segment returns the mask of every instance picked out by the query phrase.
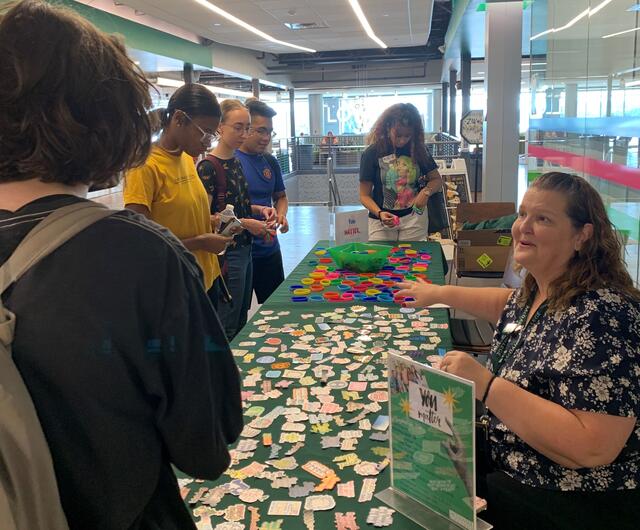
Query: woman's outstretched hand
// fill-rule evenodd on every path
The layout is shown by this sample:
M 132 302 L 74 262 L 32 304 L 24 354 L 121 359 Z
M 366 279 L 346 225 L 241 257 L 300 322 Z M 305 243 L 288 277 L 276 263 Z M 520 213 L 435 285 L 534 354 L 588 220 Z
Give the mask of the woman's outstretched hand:
M 441 302 L 441 291 L 442 287 L 428 283 L 421 279 L 415 281 L 407 280 L 396 285 L 401 289 L 395 296 L 413 299 L 403 302 L 403 305 L 407 307 L 426 307 Z

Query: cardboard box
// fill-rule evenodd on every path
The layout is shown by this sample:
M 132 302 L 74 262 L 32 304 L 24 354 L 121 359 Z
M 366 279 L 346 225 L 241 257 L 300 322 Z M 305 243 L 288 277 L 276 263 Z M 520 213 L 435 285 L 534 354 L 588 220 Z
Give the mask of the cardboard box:
M 458 229 L 456 234 L 457 252 L 457 272 L 462 273 L 488 272 L 499 273 L 504 272 L 512 247 L 512 238 L 510 229 L 466 230 Z M 514 203 L 468 203 L 458 205 L 456 217 L 459 229 L 466 222 L 478 222 L 513 214 L 516 212 Z

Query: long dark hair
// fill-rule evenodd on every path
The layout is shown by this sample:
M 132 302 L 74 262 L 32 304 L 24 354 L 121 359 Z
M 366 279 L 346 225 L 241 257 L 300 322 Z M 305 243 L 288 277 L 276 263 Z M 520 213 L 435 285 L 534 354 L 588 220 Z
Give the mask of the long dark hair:
M 191 117 L 209 117 L 220 118 L 222 114 L 220 105 L 215 95 L 204 86 L 200 84 L 186 84 L 178 89 L 170 98 L 167 108 L 161 111 L 161 125 L 163 128 L 167 126 L 176 110 L 180 110 L 186 113 Z
M 566 213 L 575 229 L 579 230 L 586 224 L 593 224 L 593 235 L 587 239 L 570 260 L 565 273 L 551 283 L 548 294 L 549 307 L 553 310 L 562 310 L 567 308 L 576 297 L 590 290 L 609 288 L 634 300 L 640 301 L 640 292 L 635 288 L 622 258 L 622 243 L 608 217 L 602 199 L 596 190 L 584 179 L 575 175 L 559 172 L 549 172 L 538 178 L 531 186 L 536 189 L 556 192 L 562 195 L 567 202 Z M 537 288 L 535 280 L 529 272 L 525 278 L 518 302 L 524 305 Z
M 0 182 L 20 181 L 37 178 L 44 182 L 103 185 L 112 181 L 116 174 L 145 162 L 151 146 L 151 130 L 147 112 L 151 102 L 149 92 L 152 88 L 138 67 L 128 57 L 123 43 L 115 37 L 107 35 L 71 10 L 53 6 L 39 0 L 27 0 L 0 8 L 0 158 Z
M 425 145 L 424 130 L 421 117 L 416 107 L 409 103 L 398 103 L 387 108 L 377 120 L 367 138 L 367 143 L 371 145 L 375 145 L 378 156 L 384 156 L 394 152 L 394 148 L 389 137 L 389 131 L 396 126 L 404 126 L 412 129 L 412 135 L 410 143 L 410 149 L 411 157 L 417 162 L 423 165 L 427 165 L 429 159 L 429 155 Z

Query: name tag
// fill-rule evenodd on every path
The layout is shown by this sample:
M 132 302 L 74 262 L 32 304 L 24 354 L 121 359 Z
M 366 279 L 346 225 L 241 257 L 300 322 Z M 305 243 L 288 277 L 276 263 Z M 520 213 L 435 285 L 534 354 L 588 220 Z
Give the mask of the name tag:
M 511 322 L 506 324 L 503 330 L 503 333 L 510 334 L 521 331 L 522 329 L 522 325 L 514 322 Z

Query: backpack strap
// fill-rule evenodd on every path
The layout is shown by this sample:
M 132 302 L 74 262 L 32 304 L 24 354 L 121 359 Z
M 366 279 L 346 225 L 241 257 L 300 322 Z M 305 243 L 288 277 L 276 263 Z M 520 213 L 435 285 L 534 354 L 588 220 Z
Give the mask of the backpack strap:
M 213 177 L 215 194 L 213 197 L 213 205 L 216 213 L 224 210 L 226 205 L 226 198 L 227 184 L 226 173 L 219 159 L 213 155 L 206 155 L 199 165 L 206 161 L 213 165 L 215 173 Z
M 0 465 L 0 528 L 10 530 L 45 528 L 52 530 L 68 530 L 68 526 L 60 500 L 51 455 L 34 406 L 20 373 L 12 360 L 11 351 L 16 320 L 15 315 L 3 306 L 1 296 L 5 290 L 33 266 L 91 224 L 114 213 L 103 205 L 90 202 L 82 202 L 61 208 L 50 214 L 31 230 L 0 269 Z
M 29 269 L 83 230 L 97 221 L 111 215 L 116 212 L 101 204 L 92 202 L 82 202 L 60 208 L 49 215 L 31 230 L 18 246 L 10 257 L 0 268 L 0 297 L 7 288 L 22 277 Z

